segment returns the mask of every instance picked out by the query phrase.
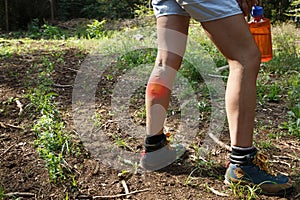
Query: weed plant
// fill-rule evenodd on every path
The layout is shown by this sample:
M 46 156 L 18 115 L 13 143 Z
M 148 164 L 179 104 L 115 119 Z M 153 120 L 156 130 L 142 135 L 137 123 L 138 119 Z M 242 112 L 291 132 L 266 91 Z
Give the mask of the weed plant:
M 31 107 L 33 107 L 38 117 L 32 129 L 37 134 L 37 138 L 34 142 L 40 155 L 42 159 L 44 159 L 49 173 L 50 179 L 55 182 L 58 180 L 64 180 L 68 178 L 72 177 L 71 170 L 63 170 L 67 167 L 64 163 L 64 156 L 68 154 L 72 151 L 73 146 L 70 140 L 70 133 L 65 130 L 65 125 L 61 118 L 61 115 L 54 102 L 54 98 L 58 95 L 52 91 L 51 85 L 54 84 L 50 76 L 54 66 L 54 62 L 50 62 L 48 58 L 44 58 L 42 62 L 42 70 L 38 74 L 36 80 L 38 85 L 30 90 L 30 91 L 26 96 L 31 102 Z
M 230 189 L 232 192 L 234 196 L 234 197 L 243 200 L 249 200 L 256 199 L 258 198 L 257 193 L 260 193 L 261 191 L 260 187 L 258 185 L 252 186 L 248 185 L 244 185 L 241 183 L 231 183 L 230 185 Z
M 1 200 L 5 197 L 4 196 L 5 193 L 3 188 L 1 184 L 0 186 L 0 200 Z

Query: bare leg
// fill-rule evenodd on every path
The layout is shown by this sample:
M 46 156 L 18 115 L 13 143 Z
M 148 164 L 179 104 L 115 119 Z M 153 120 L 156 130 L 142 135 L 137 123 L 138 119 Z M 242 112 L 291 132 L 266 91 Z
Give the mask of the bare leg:
M 222 19 L 204 23 L 203 26 L 216 45 L 227 59 L 230 66 L 230 73 L 227 85 L 226 95 L 225 99 L 231 139 L 232 151 L 230 157 L 230 164 L 226 171 L 225 178 L 225 182 L 229 183 L 231 182 L 236 183 L 242 180 L 250 180 L 265 192 L 271 194 L 286 194 L 292 191 L 292 183 L 287 177 L 280 174 L 275 176 L 268 173 L 268 170 L 261 170 L 261 166 L 266 166 L 264 158 L 261 159 L 260 164 L 256 163 L 254 159 L 257 157 L 257 149 L 252 145 L 256 102 L 256 82 L 260 61 L 260 53 L 250 32 L 247 24 L 242 15 L 236 15 Z
M 147 136 L 160 135 L 163 131 L 163 126 L 166 116 L 166 112 L 168 108 L 170 97 L 171 92 L 170 87 L 172 85 L 176 75 L 176 72 L 180 67 L 182 60 L 182 55 L 175 53 L 171 53 L 175 51 L 169 51 L 166 49 L 173 48 L 175 43 L 175 49 L 180 49 L 181 52 L 184 53 L 186 42 L 187 37 L 180 37 L 186 40 L 180 42 L 176 41 L 177 34 L 185 36 L 188 32 L 189 21 L 189 17 L 177 15 L 170 15 L 157 18 L 157 24 L 158 32 L 157 30 L 158 40 L 158 53 L 156 61 L 155 70 L 159 72 L 151 76 L 148 83 L 146 91 L 146 111 L 147 115 L 146 118 Z M 170 30 L 174 32 L 175 36 L 170 35 L 170 32 L 162 31 L 160 30 Z M 160 71 L 160 70 L 165 72 L 164 75 Z M 160 84 L 163 82 L 165 84 Z
M 235 15 L 233 16 L 208 22 L 201 23 L 202 25 L 212 40 L 227 59 L 230 67 L 230 72 L 227 84 L 226 95 L 225 100 L 231 140 L 231 145 L 241 147 L 248 147 L 252 146 L 256 100 L 256 82 L 260 61 L 260 55 L 259 51 L 244 19 L 243 15 Z

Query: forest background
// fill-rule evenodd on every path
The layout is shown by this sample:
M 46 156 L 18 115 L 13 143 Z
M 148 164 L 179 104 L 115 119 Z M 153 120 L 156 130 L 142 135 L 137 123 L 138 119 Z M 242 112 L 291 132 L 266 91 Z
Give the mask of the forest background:
M 0 30 L 13 31 L 23 29 L 27 29 L 29 24 L 34 20 L 38 19 L 40 23 L 44 23 L 46 21 L 54 22 L 56 20 L 63 21 L 78 18 L 91 18 L 99 20 L 107 19 L 105 20 L 117 19 L 132 18 L 142 12 L 135 12 L 138 11 L 144 11 L 151 8 L 151 4 L 149 0 L 145 1 L 141 0 L 112 0 L 108 1 L 102 0 L 1 0 L 0 5 Z M 300 0 L 264 0 L 259 2 L 259 5 L 263 6 L 265 17 L 270 18 L 272 22 L 279 21 L 286 21 L 288 20 L 299 21 L 299 10 Z

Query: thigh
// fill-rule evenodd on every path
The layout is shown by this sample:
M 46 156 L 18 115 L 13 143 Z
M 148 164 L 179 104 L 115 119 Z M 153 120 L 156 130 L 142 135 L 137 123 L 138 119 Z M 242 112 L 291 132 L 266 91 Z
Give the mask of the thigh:
M 186 48 L 187 37 L 190 17 L 186 16 L 178 15 L 168 15 L 162 16 L 157 18 L 157 37 L 158 49 L 157 64 L 160 65 L 169 66 L 177 70 L 179 69 L 181 62 L 183 56 Z
M 204 28 L 208 35 L 219 49 L 226 58 L 230 60 L 235 60 L 243 62 L 247 62 L 247 60 L 252 56 L 257 56 L 258 48 L 249 29 L 248 25 L 242 14 L 239 14 L 231 16 L 216 20 L 206 22 L 202 22 L 202 27 Z

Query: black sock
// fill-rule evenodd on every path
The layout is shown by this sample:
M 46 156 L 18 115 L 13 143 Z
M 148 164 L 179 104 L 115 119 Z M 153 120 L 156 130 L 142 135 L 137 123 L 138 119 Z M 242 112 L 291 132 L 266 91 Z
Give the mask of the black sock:
M 150 152 L 155 151 L 165 146 L 166 144 L 166 135 L 162 133 L 163 134 L 151 136 L 146 137 L 145 142 L 145 146 L 144 144 L 146 152 Z
M 230 155 L 230 163 L 234 164 L 243 165 L 252 165 L 253 163 L 254 156 L 256 155 L 257 151 L 257 149 L 256 148 L 252 146 L 253 147 L 248 147 L 244 148 L 242 147 L 232 146 L 232 151 Z
M 232 151 L 231 153 L 232 155 L 241 156 L 247 155 L 255 152 L 256 150 L 256 148 L 252 146 L 253 147 L 247 147 L 247 148 L 232 146 Z
M 156 144 L 160 142 L 166 138 L 165 134 L 161 133 L 163 134 L 151 136 L 147 136 L 145 140 L 145 144 Z

